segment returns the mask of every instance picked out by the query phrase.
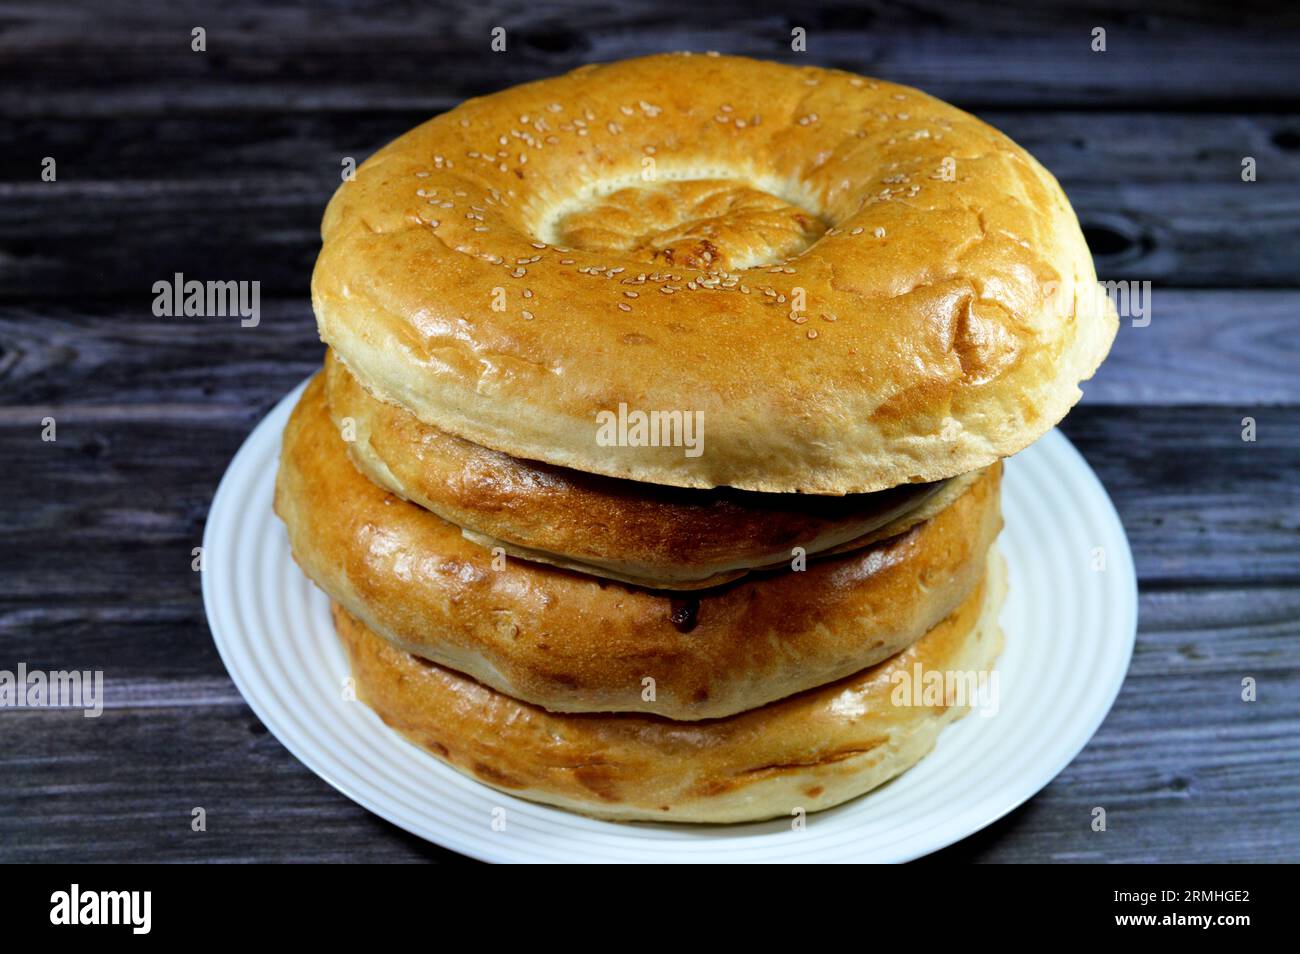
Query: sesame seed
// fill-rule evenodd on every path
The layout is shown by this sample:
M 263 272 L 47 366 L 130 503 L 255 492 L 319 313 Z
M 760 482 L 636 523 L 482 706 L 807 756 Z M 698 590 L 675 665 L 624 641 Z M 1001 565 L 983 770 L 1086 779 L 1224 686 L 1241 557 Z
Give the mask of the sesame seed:
M 619 303 L 618 306 L 619 309 L 626 312 L 630 312 L 632 310 L 630 306 L 624 303 Z

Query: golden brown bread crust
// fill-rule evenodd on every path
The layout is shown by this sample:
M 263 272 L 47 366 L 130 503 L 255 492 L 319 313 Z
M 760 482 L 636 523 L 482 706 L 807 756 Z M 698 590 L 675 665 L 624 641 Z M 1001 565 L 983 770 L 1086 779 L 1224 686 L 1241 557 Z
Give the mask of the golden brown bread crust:
M 952 506 L 905 534 L 852 554 L 811 562 L 805 572 L 766 573 L 690 597 L 630 587 L 514 558 L 494 570 L 494 557 L 435 515 L 378 488 L 352 467 L 326 410 L 322 377 L 318 375 L 307 388 L 285 431 L 274 507 L 287 526 L 294 557 L 310 578 L 366 625 L 402 648 L 464 673 L 517 698 L 557 711 L 646 711 L 684 721 L 729 715 L 846 676 L 904 649 L 944 617 L 974 588 L 1001 523 L 998 501 L 1000 467 L 991 468 Z M 643 678 L 657 682 L 657 700 L 642 699 Z
M 591 67 L 465 103 L 407 133 L 371 157 L 333 197 L 322 223 L 323 246 L 313 277 L 313 301 L 321 335 L 371 391 L 445 431 L 507 454 L 589 472 L 671 485 L 832 494 L 867 492 L 974 471 L 1027 446 L 1062 418 L 1108 350 L 1118 324 L 1113 307 L 1096 290 L 1094 267 L 1075 216 L 1054 178 L 1012 140 L 975 118 L 916 90 L 841 72 L 728 57 L 662 55 Z M 622 405 L 633 411 L 702 413 L 704 453 L 687 457 L 682 447 L 601 446 L 596 417 Z M 808 246 L 817 218 L 833 226 Z
M 509 794 L 604 818 L 682 822 L 740 822 L 821 810 L 862 794 L 901 773 L 929 752 L 943 726 L 966 711 L 955 695 L 937 706 L 896 706 L 891 696 L 902 677 L 933 673 L 977 674 L 991 672 L 1003 639 L 996 620 L 1006 587 L 1000 557 L 991 552 L 987 577 L 952 614 L 899 656 L 842 680 L 729 718 L 684 724 L 639 714 L 555 714 L 513 699 L 457 673 L 401 652 L 335 605 L 335 623 L 350 660 L 359 698 L 396 730 L 456 769 Z
M 509 554 L 643 586 L 678 590 L 706 588 L 737 579 L 753 569 L 789 564 L 797 545 L 810 557 L 825 552 L 842 552 L 897 535 L 940 512 L 966 491 L 977 475 L 965 475 L 935 484 L 906 485 L 874 494 L 839 497 L 760 493 L 723 488 L 704 490 L 631 482 L 518 459 L 477 445 L 422 423 L 405 409 L 372 397 L 331 351 L 327 353 L 324 372 L 330 415 L 346 440 L 351 461 L 375 483 L 455 524 L 473 541 L 490 548 L 500 544 Z

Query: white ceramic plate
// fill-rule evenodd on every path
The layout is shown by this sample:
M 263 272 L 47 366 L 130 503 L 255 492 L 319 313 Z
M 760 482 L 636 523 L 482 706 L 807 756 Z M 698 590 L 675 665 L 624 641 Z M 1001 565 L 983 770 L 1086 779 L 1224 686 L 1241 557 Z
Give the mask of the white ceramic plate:
M 1136 635 L 1136 581 L 1124 530 L 1100 482 L 1070 443 L 1056 430 L 1007 463 L 1003 494 L 1005 526 L 998 546 L 1008 561 L 1010 590 L 1001 618 L 1006 646 L 1000 661 L 1000 711 L 990 718 L 972 714 L 945 729 L 934 752 L 898 779 L 846 805 L 808 816 L 805 830 L 793 830 L 789 819 L 735 826 L 606 823 L 506 796 L 453 771 L 391 731 L 362 703 L 344 701 L 348 669 L 330 622 L 327 598 L 299 572 L 290 555 L 285 530 L 270 508 L 281 435 L 300 385 L 262 421 L 235 456 L 216 493 L 205 529 L 203 593 L 211 631 L 231 677 L 255 713 L 298 759 L 354 801 L 410 832 L 466 855 L 497 862 L 618 862 L 905 861 L 942 848 L 989 825 L 1046 786 L 1088 742 L 1111 706 L 1125 675 Z M 504 808 L 505 830 L 492 823 Z M 1093 568 L 1104 554 L 1105 570 Z

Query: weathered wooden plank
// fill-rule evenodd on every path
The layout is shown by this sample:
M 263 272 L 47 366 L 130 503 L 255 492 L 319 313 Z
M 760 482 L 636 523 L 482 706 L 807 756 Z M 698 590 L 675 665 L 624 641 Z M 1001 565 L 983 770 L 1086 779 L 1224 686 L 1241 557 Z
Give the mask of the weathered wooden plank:
M 155 282 L 182 271 L 189 278 L 261 281 L 262 295 L 305 295 L 319 244 L 319 217 L 338 180 L 324 171 L 336 161 L 326 156 L 318 180 L 176 182 L 44 183 L 0 185 L 0 199 L 7 213 L 0 221 L 0 298 L 143 295 Z M 1219 183 L 1122 185 L 1079 184 L 1068 189 L 1103 278 L 1196 287 L 1295 286 L 1300 258 L 1300 191 L 1281 184 L 1233 182 Z
M 1293 587 L 1148 592 L 1142 596 L 1139 640 L 1125 688 L 1105 724 L 1079 758 L 1029 804 L 979 835 L 938 855 L 935 860 L 1008 861 L 1300 861 L 1300 830 L 1290 823 L 1300 809 L 1300 766 L 1294 758 L 1294 727 L 1300 719 L 1300 589 Z M 219 675 L 152 682 L 131 677 L 114 686 L 110 672 L 109 706 L 98 721 L 73 713 L 1 711 L 7 743 L 0 751 L 0 771 L 9 782 L 0 791 L 0 860 L 310 860 L 411 860 L 452 857 L 370 816 L 310 774 L 272 739 Z M 190 811 L 199 805 L 208 812 L 208 835 L 189 831 Z M 1240 679 L 1248 674 L 1258 681 L 1259 701 L 1240 701 Z M 1109 832 L 1096 834 L 1089 827 L 1095 805 L 1107 808 Z
M 174 414 L 190 413 L 196 417 L 232 414 L 237 418 L 269 405 L 318 366 L 324 354 L 309 301 L 297 299 L 263 299 L 256 327 L 242 327 L 238 317 L 188 318 L 157 318 L 151 312 L 152 292 L 148 289 L 133 299 L 0 306 L 0 419 L 10 419 L 26 406 L 57 404 L 77 405 L 98 416 L 129 412 L 132 405 L 169 406 Z
M 319 243 L 319 217 L 331 189 L 324 184 L 305 190 L 290 182 L 285 190 L 264 185 L 213 182 L 196 184 L 112 184 L 63 190 L 55 183 L 40 187 L 0 188 L 6 214 L 0 221 L 0 297 L 52 297 L 69 294 L 110 296 L 147 293 L 156 280 L 169 280 L 177 270 L 197 279 L 260 280 L 263 294 L 305 294 Z
M 1047 790 L 1002 823 L 933 857 L 937 861 L 1216 862 L 1300 860 L 1300 830 L 1293 823 L 1300 810 L 1300 766 L 1294 743 L 1300 705 L 1300 590 L 1286 589 L 1212 590 L 1192 589 L 1141 595 L 1138 640 L 1126 684 L 1110 715 L 1092 742 Z M 1099 834 L 1090 828 L 1094 806 L 1107 809 L 1109 831 Z M 1242 678 L 1257 679 L 1258 702 L 1241 702 Z
M 40 655 L 41 641 L 56 632 L 64 636 L 47 646 L 79 645 L 85 654 L 107 659 L 142 633 L 150 637 L 139 663 L 149 675 L 167 675 L 182 631 L 191 649 L 208 652 L 202 632 L 198 577 L 190 567 L 192 548 L 200 544 L 207 507 L 227 462 L 265 406 L 253 404 L 242 410 L 197 416 L 192 405 L 142 407 L 131 417 L 98 415 L 93 408 L 40 408 L 12 416 L 0 428 L 0 499 L 9 502 L 0 513 L 0 533 L 7 544 L 0 552 L 0 629 L 9 645 Z M 1097 470 L 1126 525 L 1142 586 L 1156 591 L 1202 587 L 1293 586 L 1300 584 L 1300 487 L 1293 478 L 1300 468 L 1300 408 L 1164 407 L 1078 407 L 1064 429 Z M 51 410 L 60 424 L 57 444 L 40 441 L 39 413 Z M 1258 442 L 1242 443 L 1239 419 L 1248 412 L 1258 419 Z
M 0 420 L 40 419 L 28 406 L 77 405 L 101 419 L 110 414 L 129 418 L 137 404 L 146 417 L 151 406 L 169 405 L 174 413 L 202 417 L 264 407 L 316 367 L 322 352 L 309 304 L 296 298 L 263 300 L 258 327 L 244 329 L 235 318 L 156 318 L 150 313 L 151 292 L 131 300 L 0 306 Z M 1109 357 L 1095 378 L 1084 385 L 1086 405 L 1300 404 L 1300 290 L 1194 290 L 1154 287 L 1150 299 L 1150 324 L 1139 328 L 1126 318 Z
M 362 161 L 378 147 L 454 104 L 456 100 L 424 103 L 422 110 L 384 110 L 207 114 L 171 113 L 158 116 L 25 116 L 8 121 L 8 146 L 0 155 L 0 182 L 37 183 L 43 157 L 55 156 L 63 185 L 99 188 L 106 182 L 159 182 L 221 180 L 265 185 L 292 179 L 302 184 L 337 183 L 343 156 Z M 1015 111 L 982 109 L 978 115 L 1026 147 L 1068 187 L 1078 184 L 1237 183 L 1243 157 L 1255 157 L 1260 186 L 1288 186 L 1300 178 L 1300 117 L 1292 113 L 1251 114 L 1057 110 Z
M 1155 185 L 1080 184 L 1068 190 L 1103 279 L 1153 282 L 1172 285 L 1241 287 L 1246 286 L 1294 286 L 1297 281 L 1296 263 L 1300 260 L 1300 236 L 1293 224 L 1300 211 L 1300 191 L 1283 187 L 1261 189 L 1240 181 L 1189 186 L 1178 183 Z
M 1279 6 L 1225 10 L 1208 3 L 1160 4 L 1141 14 L 1106 3 L 1054 3 L 1013 10 L 988 2 L 929 2 L 822 8 L 807 6 L 787 15 L 735 0 L 713 3 L 702 20 L 697 3 L 675 0 L 599 5 L 573 2 L 518 6 L 472 3 L 314 8 L 305 3 L 211 5 L 193 2 L 143 10 L 130 3 L 9 5 L 0 37 L 0 111 L 14 115 L 109 115 L 176 110 L 418 108 L 448 93 L 458 99 L 593 62 L 673 49 L 709 50 L 837 66 L 924 87 L 940 96 L 966 105 L 1226 105 L 1233 109 L 1296 100 L 1293 76 L 1298 50 L 1295 10 Z M 490 30 L 505 26 L 510 38 L 506 53 L 489 52 Z M 792 54 L 789 39 L 795 26 L 808 30 L 808 53 Z M 190 29 L 207 29 L 207 53 L 190 51 Z M 1107 52 L 1091 51 L 1094 27 L 1107 29 Z
M 1248 291 L 1198 290 L 1152 287 L 1148 301 L 1150 323 L 1143 327 L 1136 315 L 1123 318 L 1112 352 L 1095 377 L 1084 385 L 1084 401 L 1089 404 L 1164 405 L 1195 404 L 1257 405 L 1300 404 L 1300 293 L 1288 291 Z
M 1111 408 L 1080 407 L 1067 417 L 1062 428 L 1101 477 L 1123 520 L 1138 567 L 1139 580 L 1147 587 L 1294 581 L 1300 568 L 1300 490 L 1294 478 L 1300 470 L 1300 408 L 1293 406 L 1221 406 L 1186 408 L 1137 405 Z M 1256 442 L 1242 441 L 1242 418 L 1254 417 L 1258 430 Z
M 30 669 L 104 670 L 107 710 L 242 706 L 242 699 L 228 678 L 208 632 L 198 587 L 187 587 L 174 566 L 161 578 L 168 605 L 156 605 L 128 593 L 111 605 L 106 594 L 93 592 L 40 607 L 9 593 L 0 602 L 0 669 L 24 660 Z M 1278 679 L 1300 678 L 1300 586 L 1284 585 L 1154 588 L 1140 594 L 1140 648 L 1130 672 L 1134 677 L 1219 682 L 1227 672 L 1256 676 L 1268 701 L 1277 701 L 1285 686 Z
M 858 70 L 917 85 L 976 111 L 1032 150 L 1065 184 L 1093 241 L 1103 278 L 1156 281 L 1150 327 L 1124 327 L 1112 356 L 1064 427 L 1104 480 L 1130 533 L 1142 586 L 1139 641 L 1127 685 L 1099 735 L 1051 787 L 1006 820 L 938 856 L 941 861 L 1300 861 L 1300 767 L 1294 753 L 1300 714 L 1300 385 L 1297 381 L 1300 137 L 1300 10 L 1157 1 L 1139 15 L 1105 0 L 1012 7 L 968 0 L 805 8 L 792 17 L 729 0 L 706 11 L 685 0 L 622 3 L 343 5 L 185 0 L 148 10 L 122 0 L 74 0 L 63 4 L 0 3 L 0 110 L 7 138 L 0 165 L 0 395 L 0 669 L 19 658 L 37 668 L 105 668 L 111 688 L 106 716 L 0 710 L 0 861 L 216 860 L 407 861 L 454 858 L 370 816 L 299 765 L 258 723 L 227 678 L 206 629 L 198 577 L 189 567 L 214 489 L 230 457 L 259 417 L 321 358 L 305 296 L 320 214 L 345 154 L 359 158 L 419 121 L 468 97 L 589 62 L 673 48 L 715 49 Z M 190 277 L 263 280 L 262 324 L 243 330 L 234 319 L 166 320 L 150 315 L 151 284 L 179 269 Z M 486 52 L 489 28 L 510 30 L 508 54 Z M 788 53 L 790 27 L 809 29 L 809 54 Z M 37 181 L 42 156 L 59 158 L 59 184 Z M 41 416 L 58 418 L 59 443 L 39 441 Z M 209 834 L 190 832 L 190 809 L 208 809 Z M 1088 51 L 1093 26 L 1107 28 L 1109 53 Z M 1259 679 L 1260 701 L 1240 702 L 1240 679 Z M 1240 159 L 1258 159 L 1259 182 L 1240 183 Z M 190 52 L 189 30 L 209 30 L 208 53 Z M 1091 809 L 1106 806 L 1111 831 L 1091 832 Z M 1257 419 L 1258 441 L 1240 441 L 1242 417 Z
M 400 831 L 345 798 L 295 760 L 244 705 L 110 710 L 96 720 L 72 712 L 0 710 L 5 745 L 0 748 L 0 773 L 7 780 L 0 797 L 0 860 L 7 862 L 225 862 L 258 860 L 305 861 L 381 861 L 456 860 L 459 856 Z M 191 831 L 192 812 L 198 806 L 206 810 L 207 832 Z

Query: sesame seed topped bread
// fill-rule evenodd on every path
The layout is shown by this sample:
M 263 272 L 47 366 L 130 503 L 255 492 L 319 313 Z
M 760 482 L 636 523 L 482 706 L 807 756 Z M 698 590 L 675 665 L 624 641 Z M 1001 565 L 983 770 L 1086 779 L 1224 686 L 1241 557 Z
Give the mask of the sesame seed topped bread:
M 982 468 L 1032 443 L 1064 415 L 1109 348 L 1118 323 L 1106 298 L 1095 294 L 1095 270 L 1075 217 L 1057 182 L 1026 152 L 988 124 L 916 90 L 835 71 L 726 57 L 674 54 L 595 66 L 467 102 L 409 132 L 371 157 L 330 201 L 312 287 L 320 335 L 368 390 L 444 432 L 513 457 L 646 483 L 838 495 L 941 480 Z M 620 430 L 614 442 L 601 436 L 602 414 L 681 414 L 701 422 L 696 454 L 665 425 L 662 442 Z

